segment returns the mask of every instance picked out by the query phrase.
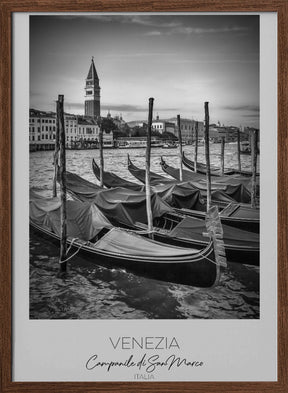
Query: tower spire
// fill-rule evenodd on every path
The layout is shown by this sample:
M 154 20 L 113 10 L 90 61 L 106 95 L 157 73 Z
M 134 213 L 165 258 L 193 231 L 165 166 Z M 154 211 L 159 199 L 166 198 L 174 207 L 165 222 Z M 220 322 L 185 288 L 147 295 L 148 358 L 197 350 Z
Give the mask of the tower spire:
M 90 116 L 95 118 L 99 116 L 100 116 L 100 91 L 99 80 L 95 66 L 94 61 L 94 56 L 92 56 L 91 62 L 88 74 L 86 80 L 85 93 L 85 116 Z

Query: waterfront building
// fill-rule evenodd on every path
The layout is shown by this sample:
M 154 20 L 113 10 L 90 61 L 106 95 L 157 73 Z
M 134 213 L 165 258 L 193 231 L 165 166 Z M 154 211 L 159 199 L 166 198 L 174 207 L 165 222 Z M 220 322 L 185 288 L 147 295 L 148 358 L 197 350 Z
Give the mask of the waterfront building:
M 80 142 L 86 146 L 84 147 L 88 147 L 88 145 L 95 145 L 95 148 L 99 140 L 99 136 L 100 128 L 97 123 L 95 119 L 91 118 L 78 116 L 77 123 L 77 142 Z
M 65 113 L 64 116 L 65 131 L 66 141 L 66 147 L 71 147 L 76 140 L 77 142 L 78 136 L 78 130 L 77 125 L 78 121 L 77 119 L 77 115 L 69 114 Z
M 212 141 L 216 143 L 217 143 L 221 142 L 221 138 L 224 137 L 226 143 L 238 141 L 237 140 L 239 128 L 238 127 L 230 126 L 219 126 L 215 124 L 210 124 L 209 127 L 209 136 Z M 243 138 L 244 134 L 245 133 L 241 133 L 243 136 L 241 136 L 241 141 Z
M 94 58 L 92 57 L 91 63 L 88 74 L 86 79 L 85 92 L 85 116 L 90 116 L 88 117 L 96 118 L 100 116 L 100 90 L 99 79 L 96 70 L 94 62 Z
M 152 130 L 155 131 L 160 132 L 158 133 L 163 134 L 164 132 L 168 132 L 174 134 L 175 136 L 175 123 L 167 121 L 168 120 L 160 120 L 158 114 L 155 121 L 154 119 L 152 122 Z
M 54 148 L 55 140 L 56 124 L 56 120 L 55 113 L 51 112 L 42 111 L 33 109 L 30 109 L 29 114 L 29 142 L 30 150 L 49 150 Z
M 181 118 L 180 124 L 181 130 L 182 141 L 187 144 L 193 144 L 191 143 L 195 140 L 196 124 L 196 120 L 192 120 L 184 118 Z M 204 132 L 204 123 L 199 121 L 198 122 L 198 139 L 203 138 Z M 174 134 L 178 139 L 178 135 L 177 118 L 175 117 L 168 120 L 175 125 L 175 130 Z

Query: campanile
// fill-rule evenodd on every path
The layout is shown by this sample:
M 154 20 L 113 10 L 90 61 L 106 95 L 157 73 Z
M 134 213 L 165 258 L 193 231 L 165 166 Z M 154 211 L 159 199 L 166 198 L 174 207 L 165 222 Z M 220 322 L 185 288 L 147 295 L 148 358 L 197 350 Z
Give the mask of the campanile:
M 92 57 L 91 63 L 87 78 L 86 77 L 85 96 L 85 116 L 89 116 L 95 118 L 99 116 L 100 116 L 100 92 L 99 79 L 96 70 L 94 62 L 94 57 Z

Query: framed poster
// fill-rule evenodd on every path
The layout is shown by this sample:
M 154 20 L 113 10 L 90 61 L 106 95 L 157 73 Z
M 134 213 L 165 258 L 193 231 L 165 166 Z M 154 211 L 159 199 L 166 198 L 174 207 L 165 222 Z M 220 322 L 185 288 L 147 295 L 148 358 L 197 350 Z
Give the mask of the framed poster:
M 243 4 L 236 1 L 204 3 L 193 2 L 135 5 L 125 1 L 116 5 L 89 2 L 65 5 L 39 1 L 36 6 L 23 2 L 1 4 L 1 45 L 3 57 L 1 68 L 1 271 L 4 279 L 1 288 L 2 323 L 1 327 L 2 387 L 3 392 L 38 391 L 189 391 L 254 391 L 287 391 L 286 315 L 287 283 L 286 229 L 287 225 L 286 149 L 287 97 L 287 9 L 283 1 Z M 213 200 L 227 208 L 227 199 L 243 209 L 239 220 L 222 216 L 227 266 L 218 266 L 217 252 L 210 254 L 208 240 L 199 248 L 206 228 L 202 219 L 187 214 L 205 200 L 205 176 L 200 170 L 205 160 L 203 141 L 207 120 L 208 101 L 210 112 L 209 126 Z M 63 128 L 65 132 L 67 189 L 77 201 L 68 200 L 69 248 L 67 255 L 68 273 L 59 276 L 58 215 L 60 211 L 59 201 L 52 200 L 54 150 L 57 126 L 56 104 L 64 94 Z M 153 187 L 154 240 L 143 236 L 146 222 L 142 215 L 146 199 L 141 181 L 145 160 L 149 97 L 154 97 L 154 113 L 148 128 L 152 128 L 151 166 Z M 241 135 L 242 151 L 253 143 L 247 136 L 258 129 L 258 201 L 260 205 L 260 225 L 247 203 L 251 195 L 251 154 L 242 154 L 238 168 L 237 137 Z M 198 148 L 197 194 L 190 178 L 195 171 L 183 167 L 182 182 L 171 185 L 168 175 L 177 177 L 179 128 L 187 165 L 194 163 L 196 139 Z M 100 189 L 97 177 L 100 158 L 99 139 L 104 144 L 105 190 Z M 221 163 L 221 140 L 225 139 L 225 176 L 216 173 Z M 229 174 L 228 168 L 236 168 L 240 173 Z M 127 152 L 131 160 L 127 171 Z

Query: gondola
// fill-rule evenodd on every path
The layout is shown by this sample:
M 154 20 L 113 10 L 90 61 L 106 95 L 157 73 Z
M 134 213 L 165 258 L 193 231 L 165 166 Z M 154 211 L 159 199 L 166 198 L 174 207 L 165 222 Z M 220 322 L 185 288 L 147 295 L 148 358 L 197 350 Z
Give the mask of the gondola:
M 238 175 L 234 176 L 211 176 L 211 180 L 213 184 L 228 185 L 237 185 L 241 184 L 250 191 L 251 187 L 251 178 L 245 177 Z M 206 183 L 206 177 L 203 173 L 197 172 L 197 173 L 183 170 L 183 181 Z M 128 154 L 128 169 L 131 174 L 137 179 L 143 183 L 145 183 L 145 170 L 137 168 L 132 162 Z M 168 166 L 164 160 L 161 156 L 161 165 L 163 162 L 164 168 L 164 172 L 170 176 L 175 180 L 180 181 L 179 170 Z M 169 179 L 153 172 L 149 172 L 153 182 L 152 186 L 153 185 L 169 183 Z M 165 167 L 168 168 L 165 172 Z M 257 179 L 259 184 L 259 177 L 258 179 Z
M 228 176 L 239 175 L 247 177 L 251 177 L 253 172 L 249 171 L 239 170 L 228 168 L 224 170 L 224 177 Z M 186 156 L 184 152 L 182 154 L 182 161 L 185 166 L 190 170 L 194 172 L 195 168 L 195 166 L 194 161 L 189 160 Z M 221 173 L 220 168 L 216 166 L 212 166 L 211 168 L 210 166 L 210 172 L 212 176 L 219 177 L 223 177 Z M 207 166 L 203 163 L 197 162 L 197 173 L 206 174 L 207 170 Z M 259 173 L 256 174 L 259 175 Z
M 242 184 L 238 183 L 234 184 L 216 183 L 212 182 L 211 192 L 212 200 L 221 206 L 225 207 L 229 203 L 233 203 L 237 202 L 242 203 L 250 203 L 251 197 L 250 191 Z M 180 184 L 184 184 L 188 187 L 200 190 L 202 197 L 206 200 L 207 194 L 206 178 L 203 174 L 193 173 L 189 171 L 183 171 L 183 180 Z M 164 161 L 162 156 L 160 164 L 165 173 L 174 178 L 174 184 L 175 180 L 179 185 L 180 179 L 179 170 L 170 166 Z M 129 157 L 128 162 L 128 171 L 141 182 L 145 183 L 145 170 L 137 168 L 131 161 Z M 163 176 L 159 175 L 160 179 L 157 184 L 157 177 L 154 176 L 155 174 L 150 172 L 153 183 L 150 184 L 154 186 L 164 184 L 171 184 L 171 181 L 163 181 Z
M 217 194 L 224 191 L 225 194 L 233 200 L 240 203 L 249 203 L 251 200 L 251 193 L 247 186 L 243 185 L 242 182 L 238 182 L 233 180 L 232 183 L 222 182 L 224 183 L 212 181 L 211 186 L 212 199 L 217 199 Z M 203 176 L 203 175 L 183 170 L 183 181 L 191 183 L 203 193 L 203 197 L 207 195 L 207 187 L 206 178 L 201 180 L 195 180 L 195 175 L 198 175 L 197 179 L 199 179 L 199 175 Z M 161 156 L 161 160 L 160 164 L 163 171 L 175 179 L 179 181 L 180 179 L 180 173 L 179 169 L 168 165 Z M 251 181 L 248 179 L 249 183 Z
M 156 193 L 166 202 L 180 213 L 203 219 L 205 218 L 206 210 L 206 203 L 200 191 L 194 187 L 188 182 L 181 183 L 173 181 L 171 183 L 156 185 L 151 188 Z M 218 191 L 217 193 L 213 193 L 218 200 L 212 199 L 215 204 L 221 205 L 222 209 L 219 214 L 222 224 L 224 224 L 252 232 L 259 233 L 259 209 L 255 209 L 248 205 L 236 203 L 233 199 Z M 139 191 L 143 191 L 143 186 L 128 181 L 110 172 L 104 171 L 103 176 L 104 187 L 111 188 L 117 184 L 118 187 L 122 187 Z M 128 168 L 131 174 L 137 173 L 137 177 L 140 181 L 145 175 L 145 171 L 136 167 L 129 158 L 128 164 Z M 100 169 L 93 159 L 92 165 L 94 174 L 99 181 L 100 178 Z M 132 183 L 133 188 L 130 187 Z
M 160 280 L 181 284 L 203 287 L 210 287 L 218 284 L 220 276 L 220 264 L 225 265 L 225 259 L 221 254 L 218 241 L 215 236 L 215 226 L 208 222 L 207 229 L 211 238 L 206 247 L 201 250 L 183 248 L 162 244 L 133 232 L 114 227 L 109 222 L 94 204 L 68 200 L 66 204 L 67 210 L 67 244 L 72 254 L 79 252 L 84 255 L 92 262 L 109 267 L 120 267 L 144 276 Z M 58 198 L 46 199 L 32 192 L 30 196 L 30 224 L 31 228 L 47 238 L 58 244 L 60 239 L 60 213 L 61 203 Z
M 79 200 L 93 202 L 112 223 L 113 225 L 136 230 L 147 230 L 146 193 L 119 187 L 108 189 L 104 189 L 91 182 L 89 187 L 87 181 L 75 174 L 68 172 L 66 174 L 66 184 L 67 190 L 73 197 Z M 153 235 L 155 240 L 165 243 L 171 244 L 182 247 L 203 248 L 207 243 L 207 239 L 203 234 L 205 231 L 205 221 L 176 212 L 173 208 L 163 201 L 157 193 L 151 192 L 151 204 L 153 220 Z M 245 263 L 255 265 L 259 265 L 259 234 L 223 225 L 223 238 L 227 259 L 232 262 Z

